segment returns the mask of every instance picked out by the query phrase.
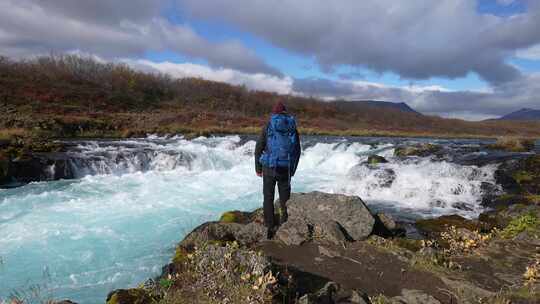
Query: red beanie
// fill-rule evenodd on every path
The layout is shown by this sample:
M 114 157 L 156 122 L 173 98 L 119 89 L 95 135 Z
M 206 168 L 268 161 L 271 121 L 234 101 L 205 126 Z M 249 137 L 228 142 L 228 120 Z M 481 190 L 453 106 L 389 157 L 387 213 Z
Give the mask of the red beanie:
M 274 114 L 278 114 L 281 113 L 286 112 L 286 108 L 284 104 L 280 101 L 276 103 L 272 109 L 272 113 Z

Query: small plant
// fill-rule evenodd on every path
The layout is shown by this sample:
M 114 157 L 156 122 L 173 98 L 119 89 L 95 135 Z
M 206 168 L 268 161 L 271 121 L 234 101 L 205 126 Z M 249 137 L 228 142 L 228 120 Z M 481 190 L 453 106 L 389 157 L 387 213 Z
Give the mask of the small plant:
M 536 215 L 532 213 L 529 213 L 512 220 L 508 225 L 508 226 L 501 231 L 501 236 L 505 238 L 514 238 L 519 234 L 524 231 L 534 231 L 540 224 L 540 222 Z
M 526 270 L 523 276 L 525 280 L 525 285 L 531 285 L 537 283 L 540 279 L 540 256 L 537 256 L 535 261 L 530 265 L 526 267 Z
M 492 234 L 482 234 L 477 231 L 470 231 L 466 229 L 459 229 L 452 225 L 448 230 L 441 233 L 441 239 L 448 244 L 448 248 L 445 249 L 446 253 L 450 254 L 450 255 L 463 253 L 467 253 L 471 252 L 475 249 L 480 247 L 488 243 L 492 239 Z
M 174 283 L 174 282 L 171 277 L 167 278 L 164 278 L 160 279 L 159 283 L 160 287 L 164 289 L 168 289 L 172 287 Z

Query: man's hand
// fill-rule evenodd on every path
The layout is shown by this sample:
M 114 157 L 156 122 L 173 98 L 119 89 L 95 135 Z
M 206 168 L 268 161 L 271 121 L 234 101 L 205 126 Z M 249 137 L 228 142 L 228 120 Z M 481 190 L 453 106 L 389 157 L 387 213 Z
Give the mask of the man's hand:
M 262 177 L 262 172 L 256 172 L 257 176 Z

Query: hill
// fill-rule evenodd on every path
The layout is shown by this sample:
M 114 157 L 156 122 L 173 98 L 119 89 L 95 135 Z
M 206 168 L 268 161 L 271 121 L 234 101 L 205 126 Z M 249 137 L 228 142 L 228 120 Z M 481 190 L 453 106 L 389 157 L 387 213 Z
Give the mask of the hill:
M 351 106 L 355 106 L 359 108 L 367 106 L 384 109 L 393 109 L 408 113 L 420 114 L 420 113 L 411 108 L 409 105 L 403 102 L 391 102 L 387 101 L 367 100 L 356 100 L 354 101 L 346 101 L 336 102 L 339 106 L 346 107 L 350 104 Z
M 257 133 L 267 119 L 273 104 L 279 99 L 284 100 L 288 108 L 297 118 L 303 134 L 410 136 L 470 137 L 504 135 L 540 136 L 540 123 L 521 121 L 497 121 L 475 122 L 420 115 L 405 104 L 374 102 L 346 102 L 342 101 L 328 102 L 312 98 L 249 90 L 244 87 L 193 78 L 175 79 L 166 75 L 141 72 L 122 64 L 101 63 L 88 58 L 73 56 L 51 56 L 22 61 L 16 61 L 0 56 L 0 138 L 12 136 L 32 136 L 40 138 L 59 137 L 112 137 L 142 135 L 149 133 Z
M 520 110 L 503 116 L 498 119 L 503 120 L 540 120 L 540 110 L 537 110 L 528 108 L 524 108 Z

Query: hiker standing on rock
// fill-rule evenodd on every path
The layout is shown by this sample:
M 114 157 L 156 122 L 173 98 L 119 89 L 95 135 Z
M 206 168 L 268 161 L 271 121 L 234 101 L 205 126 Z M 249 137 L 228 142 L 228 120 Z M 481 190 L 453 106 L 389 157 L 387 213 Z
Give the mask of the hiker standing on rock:
M 264 128 L 257 142 L 255 152 L 255 166 L 257 175 L 263 178 L 263 189 L 264 201 L 263 205 L 265 226 L 268 227 L 267 238 L 271 239 L 275 233 L 277 224 L 274 217 L 274 207 L 275 187 L 277 182 L 278 188 L 282 222 L 287 220 L 286 202 L 290 198 L 291 188 L 291 177 L 295 175 L 301 152 L 300 139 L 296 126 L 296 122 L 294 117 L 287 113 L 286 108 L 282 102 L 278 102 L 273 108 L 270 120 Z

